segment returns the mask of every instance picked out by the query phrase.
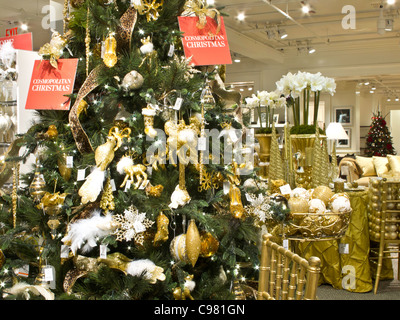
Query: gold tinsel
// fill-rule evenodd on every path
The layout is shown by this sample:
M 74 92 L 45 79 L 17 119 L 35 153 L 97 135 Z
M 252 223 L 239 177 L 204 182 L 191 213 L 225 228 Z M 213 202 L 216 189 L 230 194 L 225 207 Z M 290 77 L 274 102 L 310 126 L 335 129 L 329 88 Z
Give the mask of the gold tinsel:
M 87 11 L 86 30 L 85 42 L 86 50 L 86 76 L 90 75 L 89 74 L 89 65 L 90 49 L 90 45 L 91 39 L 90 35 L 89 20 L 90 10 L 88 6 Z

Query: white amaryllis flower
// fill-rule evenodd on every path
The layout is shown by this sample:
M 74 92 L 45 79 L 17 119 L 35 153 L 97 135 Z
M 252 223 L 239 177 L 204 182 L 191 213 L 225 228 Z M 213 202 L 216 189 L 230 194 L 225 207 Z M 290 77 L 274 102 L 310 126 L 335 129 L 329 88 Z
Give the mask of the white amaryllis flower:
M 326 78 L 325 85 L 325 86 L 321 91 L 321 92 L 325 92 L 331 94 L 333 97 L 333 95 L 336 91 L 336 84 L 334 79 L 330 78 Z
M 246 103 L 246 105 L 247 107 L 252 109 L 258 107 L 260 104 L 260 99 L 256 96 L 253 94 L 252 97 L 249 97 L 245 99 Z

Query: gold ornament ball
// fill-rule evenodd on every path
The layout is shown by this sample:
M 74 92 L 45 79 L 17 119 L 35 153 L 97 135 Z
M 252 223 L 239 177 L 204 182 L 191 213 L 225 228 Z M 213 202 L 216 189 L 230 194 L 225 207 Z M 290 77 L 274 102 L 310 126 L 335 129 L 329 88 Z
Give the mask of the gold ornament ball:
M 201 247 L 200 256 L 205 258 L 210 257 L 216 253 L 219 247 L 219 241 L 210 233 L 205 231 L 201 231 L 200 233 L 201 241 Z
M 188 261 L 188 259 L 186 249 L 186 234 L 182 234 L 177 236 L 171 241 L 170 248 L 170 252 L 175 261 L 189 262 Z

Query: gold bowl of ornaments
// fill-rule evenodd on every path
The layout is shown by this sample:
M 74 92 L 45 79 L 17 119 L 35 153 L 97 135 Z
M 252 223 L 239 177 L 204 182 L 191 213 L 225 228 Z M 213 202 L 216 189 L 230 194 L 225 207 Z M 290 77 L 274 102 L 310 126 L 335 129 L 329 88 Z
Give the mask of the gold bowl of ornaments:
M 349 197 L 346 193 L 335 193 L 328 187 L 320 186 L 313 189 L 308 190 L 301 188 L 295 188 L 292 192 L 288 201 L 290 212 L 290 219 L 286 230 L 286 234 L 290 239 L 297 240 L 317 241 L 338 239 L 342 237 L 347 230 L 352 210 Z

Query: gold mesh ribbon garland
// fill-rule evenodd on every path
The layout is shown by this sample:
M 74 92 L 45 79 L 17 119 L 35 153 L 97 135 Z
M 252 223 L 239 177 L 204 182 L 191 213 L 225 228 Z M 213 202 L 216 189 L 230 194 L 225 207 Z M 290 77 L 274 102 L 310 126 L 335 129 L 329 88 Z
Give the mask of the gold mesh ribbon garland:
M 19 182 L 19 174 L 20 164 L 18 163 L 16 163 L 13 169 L 13 182 L 12 199 L 13 225 L 14 229 L 16 227 L 17 211 L 17 202 L 18 198 L 17 194 Z

